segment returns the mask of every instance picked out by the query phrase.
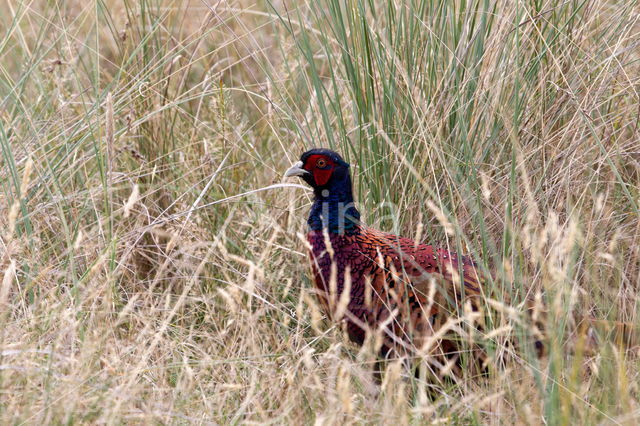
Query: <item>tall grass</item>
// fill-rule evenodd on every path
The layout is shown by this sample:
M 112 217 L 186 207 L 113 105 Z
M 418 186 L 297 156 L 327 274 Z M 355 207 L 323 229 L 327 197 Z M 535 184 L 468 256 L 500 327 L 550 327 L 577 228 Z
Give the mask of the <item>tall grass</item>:
M 567 424 L 636 423 L 639 415 L 637 349 L 620 346 L 602 331 L 591 350 L 573 318 L 581 316 L 640 324 L 637 314 L 640 279 L 640 106 L 640 9 L 637 2 L 593 1 L 310 1 L 72 1 L 56 2 L 3 0 L 0 21 L 1 274 L 0 301 L 0 417 L 4 423 L 57 423 L 422 422 Z M 290 184 L 280 185 L 282 171 L 313 145 L 339 150 L 351 162 L 360 209 L 369 225 L 471 254 L 493 274 L 486 294 L 519 310 L 525 295 L 540 297 L 546 307 L 547 355 L 538 361 L 524 343 L 504 367 L 491 367 L 489 376 L 432 381 L 390 362 L 381 387 L 370 381 L 374 355 L 349 343 L 339 325 L 324 321 L 311 295 L 305 248 L 297 235 L 304 232 L 310 193 Z M 506 315 L 496 317 L 480 340 L 491 353 L 502 350 L 507 337 L 526 340 L 528 328 L 519 329 Z M 452 223 L 454 234 L 444 232 L 443 221 Z

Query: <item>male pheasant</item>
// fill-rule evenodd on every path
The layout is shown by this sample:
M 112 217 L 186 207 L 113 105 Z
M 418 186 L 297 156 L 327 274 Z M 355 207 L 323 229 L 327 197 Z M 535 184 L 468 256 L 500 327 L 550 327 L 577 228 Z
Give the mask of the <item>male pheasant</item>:
M 314 149 L 302 154 L 300 161 L 286 171 L 285 177 L 299 176 L 314 189 L 315 199 L 308 220 L 309 231 L 307 235 L 315 285 L 321 306 L 329 316 L 344 315 L 348 335 L 355 343 L 362 344 L 367 332 L 378 332 L 382 338 L 379 343 L 381 354 L 386 357 L 412 356 L 422 350 L 424 355 L 437 355 L 445 361 L 455 358 L 460 349 L 455 339 L 442 338 L 447 330 L 459 328 L 459 322 L 451 321 L 453 311 L 468 301 L 472 312 L 477 311 L 483 278 L 470 258 L 449 251 L 369 228 L 360 223 L 360 214 L 354 204 L 349 166 L 338 153 L 325 149 Z
M 379 342 L 381 355 L 387 357 L 428 356 L 436 365 L 453 367 L 462 348 L 460 334 L 464 334 L 464 327 L 482 327 L 481 301 L 484 296 L 483 286 L 485 279 L 471 259 L 453 252 L 366 227 L 360 221 L 360 214 L 354 204 L 349 166 L 337 152 L 326 149 L 314 149 L 303 153 L 300 160 L 285 172 L 285 177 L 299 176 L 313 188 L 315 197 L 308 220 L 309 231 L 307 235 L 315 286 L 321 306 L 332 319 L 346 319 L 346 328 L 350 339 L 359 344 L 363 343 L 368 332 L 382 337 Z M 591 336 L 593 329 L 603 330 L 616 340 L 629 345 L 637 344 L 637 330 L 632 324 L 595 319 L 588 316 L 575 322 L 586 326 Z M 538 325 L 531 321 L 535 346 L 539 354 L 543 350 Z M 534 319 L 539 312 L 532 300 L 528 300 L 525 306 Z M 474 354 L 486 360 L 483 352 L 474 347 Z M 463 318 L 457 314 L 464 310 Z

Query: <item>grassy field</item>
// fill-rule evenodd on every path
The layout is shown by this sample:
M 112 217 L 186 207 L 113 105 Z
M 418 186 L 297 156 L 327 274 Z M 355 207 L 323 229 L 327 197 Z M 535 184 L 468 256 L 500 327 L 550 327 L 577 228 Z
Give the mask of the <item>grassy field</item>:
M 573 318 L 582 315 L 637 324 L 640 289 L 640 4 L 633 0 L 414 0 L 387 2 L 376 0 L 227 1 L 111 0 L 89 1 L 1 0 L 0 5 L 0 423 L 88 423 L 405 423 L 637 424 L 640 414 L 640 361 L 637 348 L 626 348 L 600 335 L 597 347 L 587 352 Z M 282 173 L 306 149 L 318 146 L 336 148 L 353 166 L 355 190 L 364 221 L 371 226 L 470 253 L 496 276 L 486 287 L 496 300 L 521 300 L 527 292 L 545 302 L 548 355 L 538 361 L 525 347 L 503 367 L 493 366 L 485 378 L 468 375 L 438 383 L 417 378 L 399 363 L 388 363 L 382 386 L 371 385 L 372 354 L 349 343 L 340 327 L 325 320 L 312 299 L 303 235 L 311 193 L 282 179 Z M 476 339 L 493 348 L 519 336 L 506 314 Z

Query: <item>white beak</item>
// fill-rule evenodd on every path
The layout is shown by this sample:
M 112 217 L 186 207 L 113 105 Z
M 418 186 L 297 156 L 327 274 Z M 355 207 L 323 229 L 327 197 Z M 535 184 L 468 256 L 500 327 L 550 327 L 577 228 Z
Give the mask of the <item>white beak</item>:
M 302 176 L 309 173 L 308 171 L 302 168 L 303 164 L 303 161 L 299 161 L 294 164 L 285 172 L 284 177 L 301 176 Z

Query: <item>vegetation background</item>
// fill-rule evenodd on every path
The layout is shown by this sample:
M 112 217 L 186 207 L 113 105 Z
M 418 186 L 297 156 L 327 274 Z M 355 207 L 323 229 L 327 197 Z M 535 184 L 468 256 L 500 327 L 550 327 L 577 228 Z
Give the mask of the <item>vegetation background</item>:
M 399 422 L 637 424 L 640 413 L 638 352 L 601 337 L 595 351 L 584 351 L 573 312 L 637 324 L 640 289 L 640 101 L 640 7 L 638 1 L 590 0 L 298 0 L 139 0 L 2 0 L 0 18 L 0 373 L 1 423 L 285 423 Z M 467 252 L 497 273 L 488 285 L 494 297 L 520 300 L 524 292 L 540 295 L 547 305 L 548 356 L 538 361 L 525 348 L 503 368 L 493 368 L 485 379 L 468 375 L 438 383 L 422 380 L 392 362 L 379 389 L 369 383 L 373 355 L 348 343 L 339 326 L 323 321 L 310 293 L 305 247 L 297 235 L 304 232 L 310 192 L 282 181 L 282 171 L 313 145 L 335 148 L 354 165 L 356 193 L 366 224 Z M 519 332 L 510 318 L 497 320 L 479 340 L 495 347 Z

